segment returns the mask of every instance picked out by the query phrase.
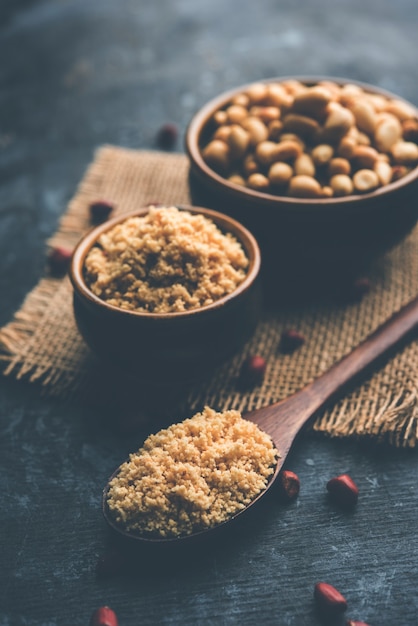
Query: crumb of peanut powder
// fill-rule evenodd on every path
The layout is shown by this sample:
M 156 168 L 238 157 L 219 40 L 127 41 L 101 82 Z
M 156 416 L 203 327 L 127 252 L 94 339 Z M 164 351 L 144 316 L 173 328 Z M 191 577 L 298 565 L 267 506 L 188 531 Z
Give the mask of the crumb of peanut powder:
M 126 530 L 167 538 L 190 534 L 222 523 L 240 511 L 265 489 L 273 472 L 277 456 L 277 451 L 269 435 L 260 430 L 257 425 L 244 419 L 238 411 L 231 410 L 220 413 L 206 406 L 203 412 L 148 437 L 141 449 L 130 456 L 110 483 L 107 502 L 110 511 L 116 522 Z
M 85 260 L 84 276 L 87 285 L 95 295 L 112 305 L 127 310 L 157 313 L 181 312 L 209 305 L 235 290 L 245 278 L 249 262 L 241 245 L 231 233 L 223 233 L 212 220 L 200 214 L 195 214 L 173 207 L 152 207 L 145 216 L 128 218 L 101 235 L 97 243 L 90 251 Z

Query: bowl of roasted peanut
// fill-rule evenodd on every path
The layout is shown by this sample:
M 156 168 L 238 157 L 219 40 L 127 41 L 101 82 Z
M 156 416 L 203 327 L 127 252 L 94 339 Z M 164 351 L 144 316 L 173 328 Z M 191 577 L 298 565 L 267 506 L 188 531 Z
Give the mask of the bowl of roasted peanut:
M 186 134 L 185 145 L 190 164 L 190 188 L 193 201 L 204 206 L 214 207 L 240 220 L 256 235 L 262 250 L 265 268 L 271 268 L 278 281 L 287 275 L 290 280 L 328 276 L 330 271 L 341 274 L 359 272 L 378 255 L 385 252 L 403 239 L 415 225 L 418 215 L 418 110 L 412 103 L 383 89 L 351 80 L 326 77 L 287 77 L 264 80 L 238 87 L 215 98 L 198 111 L 189 124 Z

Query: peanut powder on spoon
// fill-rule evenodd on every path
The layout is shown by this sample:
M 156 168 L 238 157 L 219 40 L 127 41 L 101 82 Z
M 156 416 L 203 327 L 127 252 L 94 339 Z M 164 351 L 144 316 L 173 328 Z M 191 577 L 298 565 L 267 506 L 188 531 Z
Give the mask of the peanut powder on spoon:
M 253 501 L 266 487 L 273 473 L 277 458 L 277 451 L 269 435 L 260 430 L 257 425 L 244 419 L 238 411 L 231 410 L 220 413 L 206 406 L 203 412 L 148 437 L 141 448 L 130 456 L 110 483 L 107 500 L 109 510 L 114 519 L 124 530 L 164 538 L 173 538 L 213 527 L 229 519 Z

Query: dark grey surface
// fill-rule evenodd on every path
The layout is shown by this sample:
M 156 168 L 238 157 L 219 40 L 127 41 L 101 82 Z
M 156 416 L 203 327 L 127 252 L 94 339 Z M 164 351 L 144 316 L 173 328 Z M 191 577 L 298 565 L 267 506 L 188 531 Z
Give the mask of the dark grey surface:
M 124 435 L 108 426 L 100 411 L 40 397 L 37 389 L 0 379 L 0 478 L 1 524 L 0 625 L 5 626 L 86 625 L 94 608 L 107 603 L 117 611 L 121 626 L 145 624 L 192 625 L 270 624 L 300 626 L 322 624 L 313 609 L 313 584 L 321 579 L 338 587 L 349 600 L 348 616 L 376 626 L 411 626 L 418 623 L 417 522 L 418 459 L 415 453 L 306 436 L 299 440 L 286 466 L 300 474 L 302 487 L 299 499 L 286 508 L 271 500 L 234 534 L 184 559 L 156 560 L 146 555 L 135 555 L 135 571 L 103 578 L 96 574 L 97 559 L 108 549 L 109 539 L 100 514 L 100 493 L 107 476 L 141 441 L 141 435 Z M 108 143 L 137 148 L 155 148 L 155 135 L 162 122 L 171 121 L 179 125 L 181 135 L 175 149 L 182 152 L 182 135 L 192 114 L 203 103 L 225 89 L 260 78 L 298 73 L 352 77 L 389 89 L 417 104 L 418 5 L 411 0 L 284 2 L 261 0 L 256 3 L 214 0 L 159 0 L 152 2 L 99 0 L 2 0 L 0 10 L 0 324 L 7 323 L 44 272 L 46 238 L 52 234 L 97 146 Z M 326 499 L 325 485 L 330 476 L 349 471 L 362 491 L 357 509 L 351 514 L 336 510 Z

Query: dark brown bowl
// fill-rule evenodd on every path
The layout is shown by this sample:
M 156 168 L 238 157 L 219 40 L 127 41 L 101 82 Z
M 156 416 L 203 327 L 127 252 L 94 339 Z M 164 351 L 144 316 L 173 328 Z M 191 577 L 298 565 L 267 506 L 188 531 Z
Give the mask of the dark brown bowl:
M 83 279 L 83 268 L 86 255 L 102 233 L 129 217 L 145 215 L 149 209 L 145 208 L 110 220 L 87 233 L 78 244 L 73 255 L 70 268 L 70 277 L 74 290 L 73 304 L 76 321 L 81 334 L 94 353 L 105 362 L 140 381 L 161 384 L 173 384 L 202 379 L 228 358 L 239 350 L 255 329 L 260 310 L 259 272 L 261 259 L 258 245 L 252 234 L 236 220 L 203 207 L 177 207 L 195 214 L 202 214 L 213 221 L 224 232 L 230 232 L 239 240 L 250 261 L 250 265 L 245 279 L 232 293 L 207 306 L 185 312 L 162 314 L 145 313 L 125 310 L 111 305 L 94 295 Z
M 259 242 L 263 256 L 263 267 L 270 271 L 276 283 L 298 280 L 308 282 L 322 275 L 327 276 L 329 272 L 359 272 L 374 258 L 389 249 L 401 240 L 413 228 L 418 216 L 418 167 L 402 178 L 372 192 L 361 195 L 315 199 L 302 199 L 275 195 L 257 191 L 232 183 L 209 167 L 202 157 L 202 149 L 213 131 L 213 112 L 225 107 L 234 96 L 246 90 L 250 85 L 244 85 L 216 97 L 204 106 L 191 120 L 186 133 L 185 144 L 190 163 L 190 185 L 193 202 L 203 206 L 214 207 L 234 217 L 250 228 Z M 307 85 L 311 86 L 323 80 L 329 80 L 341 85 L 348 83 L 362 87 L 365 91 L 401 100 L 398 96 L 373 86 L 355 81 L 329 77 L 296 77 L 274 78 L 260 82 L 278 82 L 294 78 Z

